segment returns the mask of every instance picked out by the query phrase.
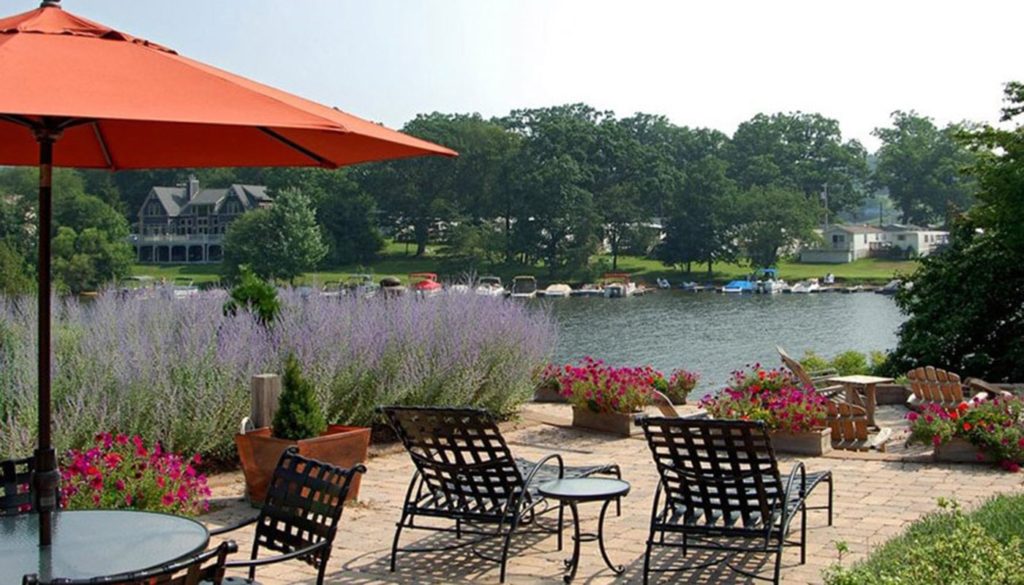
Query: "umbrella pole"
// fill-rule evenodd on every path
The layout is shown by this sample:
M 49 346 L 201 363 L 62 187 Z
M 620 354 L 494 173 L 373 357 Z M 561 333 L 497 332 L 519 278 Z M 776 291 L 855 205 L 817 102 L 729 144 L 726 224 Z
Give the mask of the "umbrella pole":
M 52 541 L 52 513 L 57 508 L 56 491 L 60 485 L 51 433 L 51 282 L 50 259 L 52 208 L 52 169 L 54 141 L 59 137 L 59 132 L 55 132 L 48 126 L 37 129 L 36 137 L 40 147 L 40 163 L 38 217 L 38 324 L 37 328 L 38 346 L 38 382 L 39 386 L 38 433 L 38 446 L 35 453 L 35 472 L 33 476 L 36 509 L 39 514 L 39 546 L 49 546 Z

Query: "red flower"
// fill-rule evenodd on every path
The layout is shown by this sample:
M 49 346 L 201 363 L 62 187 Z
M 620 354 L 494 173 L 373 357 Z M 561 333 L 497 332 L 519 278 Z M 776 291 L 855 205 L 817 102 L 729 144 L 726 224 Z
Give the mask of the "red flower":
M 967 422 L 964 422 L 962 426 L 963 429 L 966 433 L 966 431 L 970 431 L 972 427 L 971 423 Z
M 965 412 L 968 410 L 969 406 L 967 403 L 962 401 L 957 407 L 957 409 L 961 412 Z

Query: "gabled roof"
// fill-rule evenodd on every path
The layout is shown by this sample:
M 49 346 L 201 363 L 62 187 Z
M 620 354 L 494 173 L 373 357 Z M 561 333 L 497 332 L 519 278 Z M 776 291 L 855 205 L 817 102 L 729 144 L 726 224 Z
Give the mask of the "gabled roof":
M 190 207 L 196 205 L 214 205 L 214 212 L 219 211 L 221 206 L 230 194 L 237 197 L 245 211 L 257 208 L 262 204 L 270 203 L 272 200 L 267 193 L 265 186 L 235 184 L 228 188 L 216 189 L 201 189 L 189 202 L 186 187 L 153 187 L 152 192 L 160 202 L 170 217 L 175 217 L 190 211 Z
M 849 233 L 856 234 L 877 233 L 881 233 L 885 230 L 874 226 L 866 225 L 846 225 L 838 224 L 829 227 L 832 228 Z

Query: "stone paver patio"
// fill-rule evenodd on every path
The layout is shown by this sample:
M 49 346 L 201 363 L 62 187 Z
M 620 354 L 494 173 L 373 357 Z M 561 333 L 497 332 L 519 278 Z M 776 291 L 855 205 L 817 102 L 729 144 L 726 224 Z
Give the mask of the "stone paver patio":
M 835 524 L 828 528 L 825 511 L 808 512 L 807 563 L 800 566 L 798 548 L 788 548 L 783 556 L 783 583 L 821 583 L 821 571 L 837 561 L 835 542 L 844 540 L 851 549 L 843 564 L 863 557 L 871 548 L 900 533 L 907 524 L 937 508 L 937 497 L 954 498 L 971 509 L 995 493 L 1024 491 L 1021 476 L 980 465 L 932 464 L 919 453 L 897 449 L 888 454 L 838 452 L 826 457 L 804 459 L 809 470 L 831 468 L 835 477 Z M 467 550 L 399 555 L 397 572 L 388 572 L 388 561 L 394 529 L 413 466 L 403 450 L 386 447 L 369 461 L 358 504 L 346 507 L 328 569 L 326 583 L 497 583 L 497 564 L 477 558 Z M 610 514 L 606 526 L 606 536 L 612 561 L 626 565 L 626 574 L 617 578 L 603 565 L 595 543 L 583 543 L 576 583 L 640 583 L 645 539 L 657 476 L 645 442 L 639 437 L 623 439 L 549 423 L 567 423 L 565 408 L 526 409 L 523 423 L 504 433 L 515 455 L 535 460 L 555 450 L 563 454 L 567 465 L 616 462 L 633 489 L 623 501 L 623 515 L 617 518 Z M 557 552 L 554 535 L 524 533 L 515 538 L 508 568 L 507 583 L 561 583 L 563 560 L 572 552 L 567 530 L 566 549 Z M 218 475 L 212 482 L 219 509 L 202 518 L 212 526 L 226 524 L 255 513 L 240 497 L 243 490 L 240 473 Z M 266 585 L 314 583 L 316 573 L 306 564 L 294 561 L 260 569 L 256 578 Z M 652 575 L 652 582 L 729 583 L 751 582 L 720 567 L 694 572 Z M 403 545 L 443 542 L 449 537 L 421 531 L 406 531 L 402 538 Z M 584 504 L 580 509 L 584 530 L 595 527 L 599 504 Z M 232 534 L 246 557 L 251 543 L 251 530 Z M 764 555 L 745 558 L 744 567 L 760 570 Z M 827 490 L 819 486 L 810 505 L 825 504 Z M 676 560 L 669 552 L 655 552 L 655 564 Z M 780 461 L 784 474 L 795 459 L 787 456 Z

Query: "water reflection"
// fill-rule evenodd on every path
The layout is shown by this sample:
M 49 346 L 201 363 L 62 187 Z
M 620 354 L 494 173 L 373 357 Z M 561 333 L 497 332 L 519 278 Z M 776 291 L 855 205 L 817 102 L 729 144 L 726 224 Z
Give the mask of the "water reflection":
M 624 299 L 583 298 L 537 300 L 537 305 L 549 308 L 559 325 L 559 337 L 555 361 L 571 361 L 590 355 L 620 365 L 651 365 L 663 371 L 681 367 L 698 371 L 703 378 L 699 392 L 718 388 L 735 368 L 758 361 L 774 366 L 779 362 L 774 346 L 781 345 L 794 355 L 801 356 L 806 349 L 830 356 L 848 349 L 863 351 L 892 349 L 896 343 L 896 330 L 904 320 L 891 298 L 871 293 L 799 295 L 726 295 L 707 293 L 660 292 L 649 296 Z

